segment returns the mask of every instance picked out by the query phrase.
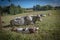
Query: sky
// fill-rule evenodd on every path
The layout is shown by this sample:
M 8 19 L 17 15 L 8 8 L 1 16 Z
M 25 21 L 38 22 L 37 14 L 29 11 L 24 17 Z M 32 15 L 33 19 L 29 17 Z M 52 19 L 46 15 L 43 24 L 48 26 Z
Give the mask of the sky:
M 42 5 L 40 6 L 49 5 L 56 6 L 60 6 L 60 0 L 11 0 L 11 2 L 9 2 L 6 0 L 2 1 L 0 0 L 0 5 L 3 6 L 8 6 L 12 3 L 17 6 L 18 5 L 19 5 L 24 8 L 31 8 L 35 5 Z

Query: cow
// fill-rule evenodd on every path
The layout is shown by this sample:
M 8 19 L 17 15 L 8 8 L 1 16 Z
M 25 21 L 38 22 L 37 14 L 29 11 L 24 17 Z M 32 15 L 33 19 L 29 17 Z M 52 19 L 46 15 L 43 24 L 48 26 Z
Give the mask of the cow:
M 19 17 L 21 18 L 17 17 L 14 19 L 10 20 L 10 24 L 11 26 L 20 25 L 24 25 L 24 21 L 25 21 L 23 17 Z
M 27 33 L 33 33 L 38 32 L 39 27 L 29 27 L 31 28 L 26 28 L 25 31 Z
M 35 24 L 37 20 L 38 21 L 42 21 L 42 19 L 40 15 L 28 15 L 30 16 L 26 16 L 25 19 L 25 25 L 26 23 L 29 24 Z
M 42 19 L 40 15 L 31 15 L 33 16 L 29 16 L 17 17 L 11 20 L 10 21 L 10 25 L 14 25 L 12 26 L 17 25 L 24 25 L 35 24 L 37 20 L 38 21 L 42 21 Z
M 44 14 L 40 14 L 41 17 L 46 17 L 46 15 Z
M 32 17 L 30 16 L 25 16 L 24 19 L 25 20 L 24 24 L 26 25 L 33 24 Z
M 39 28 L 40 27 L 27 27 L 25 28 L 12 28 L 11 32 L 12 31 L 18 32 L 27 33 L 31 33 L 29 34 L 34 33 L 38 32 Z

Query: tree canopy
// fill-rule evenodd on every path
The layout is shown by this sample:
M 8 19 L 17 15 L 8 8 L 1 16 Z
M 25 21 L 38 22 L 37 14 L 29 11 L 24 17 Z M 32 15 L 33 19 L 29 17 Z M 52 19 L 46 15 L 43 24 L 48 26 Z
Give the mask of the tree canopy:
M 37 6 L 33 6 L 33 10 L 38 10 L 36 11 L 45 10 L 51 10 L 53 7 L 50 5 L 41 6 L 39 5 L 35 5 Z

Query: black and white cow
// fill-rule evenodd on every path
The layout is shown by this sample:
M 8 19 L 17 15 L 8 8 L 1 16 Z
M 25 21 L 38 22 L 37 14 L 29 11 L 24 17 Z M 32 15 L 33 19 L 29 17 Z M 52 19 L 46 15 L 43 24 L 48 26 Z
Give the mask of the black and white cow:
M 31 24 L 35 24 L 37 20 L 38 21 L 42 21 L 42 19 L 40 15 L 30 15 L 32 16 L 27 16 L 23 17 L 25 18 L 25 24 L 28 24 L 26 25 Z
M 10 20 L 10 25 L 14 26 L 15 25 L 24 25 L 24 21 L 25 21 L 23 17 L 17 17 L 14 19 Z
M 34 24 L 37 22 L 35 21 L 42 21 L 41 17 L 39 16 L 41 15 L 32 16 L 34 15 L 30 16 L 29 16 L 17 17 L 14 19 L 10 20 L 10 25 L 23 25 Z

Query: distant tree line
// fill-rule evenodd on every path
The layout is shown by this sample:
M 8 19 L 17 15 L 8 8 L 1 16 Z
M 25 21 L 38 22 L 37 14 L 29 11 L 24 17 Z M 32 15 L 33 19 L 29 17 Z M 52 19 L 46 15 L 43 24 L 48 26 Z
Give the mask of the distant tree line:
M 56 10 L 60 9 L 60 6 L 53 7 L 50 5 L 41 6 L 39 5 L 33 6 L 33 8 L 23 8 L 19 5 L 17 6 L 13 4 L 12 4 L 9 6 L 1 7 L 0 5 L 0 11 L 2 11 L 1 15 L 2 15 L 6 14 L 5 15 L 9 14 L 13 15 L 21 13 L 25 12 L 24 11 L 24 10 L 29 10 L 38 11 L 51 10 Z M 26 11 L 26 12 L 27 12 L 28 11 Z
M 52 7 L 54 6 L 48 5 L 43 6 L 37 5 L 36 5 L 31 8 L 23 8 L 19 5 L 17 6 L 13 4 L 11 2 L 13 1 L 11 0 L 7 0 L 10 4 L 11 3 L 12 4 L 10 6 L 6 6 L 2 7 L 0 5 L 0 9 L 1 15 L 2 15 L 6 14 L 4 15 L 11 14 L 13 15 L 25 12 L 28 12 L 26 11 L 24 10 L 30 10 L 37 11 L 49 10 L 53 10 L 51 9 L 56 10 L 60 10 L 60 6 Z M 1 0 L 2 2 L 6 0 L 2 0 Z M 31 11 L 27 11 L 29 12 Z M 18 1 L 19 1 L 20 0 L 18 0 Z M 17 3 L 18 3 L 18 2 L 17 1 Z
M 19 6 L 16 6 L 12 4 L 11 5 L 9 9 L 10 14 L 16 15 L 14 14 L 22 13 L 23 12 L 23 8 L 20 7 L 22 6 L 17 5 Z
M 56 6 L 54 7 L 50 5 L 41 6 L 39 5 L 35 5 L 37 6 L 33 6 L 33 10 L 36 11 L 46 10 L 50 10 L 54 9 L 55 10 L 60 9 L 60 6 Z

